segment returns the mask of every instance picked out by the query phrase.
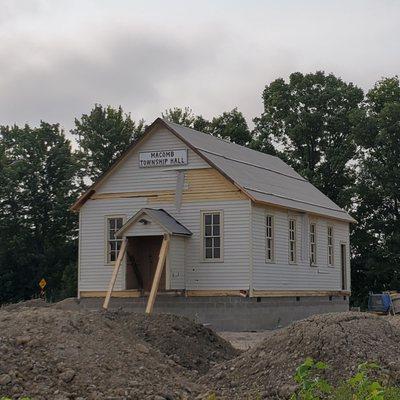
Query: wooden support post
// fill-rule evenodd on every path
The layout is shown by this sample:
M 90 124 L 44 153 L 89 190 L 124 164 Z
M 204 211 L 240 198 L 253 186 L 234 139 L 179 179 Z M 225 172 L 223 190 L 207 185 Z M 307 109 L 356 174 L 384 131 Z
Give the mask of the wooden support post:
M 146 314 L 151 314 L 153 309 L 154 304 L 158 289 L 162 274 L 166 258 L 168 251 L 170 238 L 168 234 L 164 234 L 164 238 L 161 247 L 159 255 L 158 262 L 151 289 L 149 297 L 146 308 Z
M 114 268 L 107 293 L 104 301 L 103 306 L 104 309 L 108 309 L 108 307 L 111 296 L 116 280 L 123 258 L 124 257 L 127 245 L 127 239 L 124 239 L 121 246 Z

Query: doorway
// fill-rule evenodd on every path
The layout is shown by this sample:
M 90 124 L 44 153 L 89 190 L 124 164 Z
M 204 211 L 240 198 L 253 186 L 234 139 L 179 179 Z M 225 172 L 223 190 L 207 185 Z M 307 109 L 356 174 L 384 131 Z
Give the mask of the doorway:
M 127 247 L 126 284 L 126 289 L 140 289 L 146 292 L 150 292 L 157 266 L 160 249 L 163 240 L 163 236 L 142 236 L 138 237 L 129 237 Z M 166 269 L 164 266 L 158 290 L 161 291 L 165 291 L 166 287 Z
M 347 257 L 346 244 L 342 244 L 340 245 L 341 251 L 341 286 L 342 290 L 347 290 L 347 265 L 346 267 L 347 261 Z

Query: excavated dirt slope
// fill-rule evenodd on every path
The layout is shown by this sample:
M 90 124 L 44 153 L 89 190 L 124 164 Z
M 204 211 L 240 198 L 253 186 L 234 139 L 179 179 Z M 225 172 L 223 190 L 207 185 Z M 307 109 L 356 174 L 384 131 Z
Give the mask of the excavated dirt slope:
M 200 373 L 209 370 L 211 366 L 236 356 L 237 352 L 225 341 L 206 328 L 179 317 L 165 315 L 150 317 L 130 313 L 114 312 L 66 311 L 51 307 L 36 307 L 41 304 L 28 303 L 26 308 L 23 304 L 0 308 L 0 396 L 7 395 L 16 398 L 26 395 L 36 399 L 169 399 L 194 398 L 199 394 L 205 392 L 206 388 L 195 383 Z
M 293 377 L 296 367 L 302 363 L 307 356 L 328 363 L 330 367 L 326 374 L 326 378 L 332 382 L 337 382 L 338 378 L 348 378 L 356 369 L 358 364 L 367 361 L 375 361 L 385 368 L 394 382 L 400 382 L 400 329 L 394 325 L 398 323 L 398 317 L 392 319 L 390 324 L 386 318 L 364 313 L 353 313 L 349 312 L 314 316 L 295 323 L 286 328 L 274 332 L 263 341 L 261 345 L 242 354 L 236 358 L 214 368 L 200 380 L 222 397 L 228 399 L 244 399 L 249 395 L 260 396 L 264 398 L 285 398 L 295 389 Z
M 316 316 L 297 322 L 288 327 L 269 334 L 260 345 L 240 354 L 225 341 L 208 329 L 182 318 L 168 315 L 148 316 L 118 311 L 106 313 L 80 310 L 66 302 L 46 307 L 39 301 L 27 303 L 0 308 L 0 396 L 7 395 L 17 399 L 25 395 L 38 400 L 57 400 L 148 399 L 159 400 L 204 399 L 210 393 L 216 393 L 219 399 L 286 399 L 295 388 L 293 378 L 296 367 L 308 357 L 327 362 L 330 366 L 325 378 L 334 382 L 353 373 L 360 362 L 377 361 L 395 383 L 400 381 L 400 317 L 386 318 L 363 313 L 341 313 Z

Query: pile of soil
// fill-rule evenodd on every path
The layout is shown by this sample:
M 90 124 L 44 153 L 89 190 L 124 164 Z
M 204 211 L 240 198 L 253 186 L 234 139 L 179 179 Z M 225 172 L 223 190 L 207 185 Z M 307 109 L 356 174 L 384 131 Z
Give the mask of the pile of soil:
M 240 352 L 232 347 L 228 342 L 217 335 L 210 329 L 200 324 L 196 324 L 186 318 L 172 315 L 160 315 L 156 317 L 149 318 L 142 314 L 136 314 L 133 320 L 127 319 L 127 327 L 142 340 L 169 357 L 184 368 L 202 373 L 208 372 L 212 366 L 231 359 L 237 356 Z
M 0 310 L 5 311 L 17 311 L 24 308 L 35 307 L 35 308 L 40 307 L 49 307 L 52 305 L 44 300 L 39 298 L 36 299 L 32 299 L 30 300 L 7 304 L 0 306 Z
M 214 367 L 209 373 L 201 378 L 200 382 L 208 385 L 210 389 L 223 398 L 230 399 L 239 399 L 251 397 L 264 399 L 286 398 L 296 389 L 293 378 L 296 367 L 302 363 L 306 357 L 311 357 L 316 360 L 326 362 L 330 368 L 326 371 L 325 376 L 330 382 L 335 383 L 340 379 L 347 379 L 355 372 L 359 364 L 368 361 L 375 361 L 384 368 L 395 384 L 400 381 L 400 366 L 398 362 L 400 358 L 400 331 L 397 318 L 393 319 L 392 323 L 382 317 L 364 313 L 349 312 L 320 315 L 311 317 L 274 332 L 270 335 L 257 347 L 249 350 L 232 360 Z
M 237 351 L 207 328 L 190 322 L 183 318 L 168 315 L 146 316 L 121 311 L 105 312 L 66 310 L 59 307 L 36 307 L 19 305 L 15 307 L 8 306 L 0 309 L 0 396 L 11 396 L 16 399 L 25 396 L 40 400 L 94 399 L 192 399 L 207 391 L 206 387 L 196 383 L 201 372 L 210 369 L 214 364 L 236 356 Z
M 400 383 L 400 317 L 385 318 L 364 313 L 339 313 L 314 316 L 268 334 L 261 344 L 241 353 L 209 329 L 181 317 L 166 315 L 147 316 L 123 311 L 84 311 L 76 301 L 69 300 L 51 306 L 39 301 L 0 308 L 0 396 L 11 396 L 16 399 L 26 396 L 39 400 L 51 399 L 58 400 L 146 399 L 159 400 L 204 399 L 213 392 L 222 400 L 250 398 L 269 399 L 286 399 L 296 388 L 293 378 L 296 368 L 309 356 L 330 366 L 324 377 L 334 384 L 353 375 L 359 364 L 368 361 L 374 361 L 381 365 L 394 384 Z

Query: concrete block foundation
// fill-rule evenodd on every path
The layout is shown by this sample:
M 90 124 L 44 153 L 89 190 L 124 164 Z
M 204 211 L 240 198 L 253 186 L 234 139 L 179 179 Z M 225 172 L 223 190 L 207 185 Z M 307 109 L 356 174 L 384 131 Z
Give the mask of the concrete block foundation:
M 349 300 L 347 296 L 306 297 L 253 297 L 249 298 L 239 297 L 192 297 L 161 295 L 155 301 L 154 313 L 168 313 L 187 317 L 197 322 L 205 324 L 218 331 L 254 331 L 269 330 L 286 326 L 292 322 L 312 315 L 333 312 L 343 312 L 349 310 Z M 147 300 L 146 296 L 137 298 L 111 298 L 109 309 L 121 308 L 128 311 L 144 312 Z M 84 298 L 79 301 L 82 307 L 90 309 L 97 309 L 101 307 L 104 299 L 96 298 Z

